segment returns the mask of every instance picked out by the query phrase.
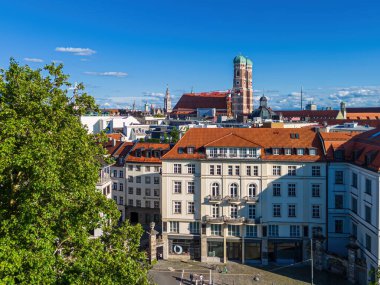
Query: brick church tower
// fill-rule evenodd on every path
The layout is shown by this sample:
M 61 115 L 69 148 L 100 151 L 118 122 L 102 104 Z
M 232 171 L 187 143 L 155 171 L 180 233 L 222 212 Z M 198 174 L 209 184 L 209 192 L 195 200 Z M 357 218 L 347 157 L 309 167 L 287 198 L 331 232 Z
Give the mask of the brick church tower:
M 249 115 L 253 112 L 253 99 L 252 76 L 252 61 L 249 59 L 241 55 L 237 55 L 233 60 L 234 66 L 234 73 L 232 95 L 232 111 L 234 116 L 237 120 L 241 122 L 246 120 Z

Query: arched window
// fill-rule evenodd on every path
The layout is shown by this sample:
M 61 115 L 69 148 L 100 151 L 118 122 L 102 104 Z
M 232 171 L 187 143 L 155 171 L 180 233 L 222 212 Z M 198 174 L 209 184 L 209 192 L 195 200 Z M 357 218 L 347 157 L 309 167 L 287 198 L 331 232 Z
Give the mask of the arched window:
M 218 196 L 220 195 L 219 190 L 219 184 L 217 183 L 213 183 L 212 186 L 212 196 Z
M 235 183 L 234 183 L 230 185 L 230 196 L 233 197 L 237 197 L 238 195 L 238 185 Z
M 256 185 L 254 184 L 249 184 L 248 189 L 248 196 L 251 197 L 255 197 L 256 195 Z

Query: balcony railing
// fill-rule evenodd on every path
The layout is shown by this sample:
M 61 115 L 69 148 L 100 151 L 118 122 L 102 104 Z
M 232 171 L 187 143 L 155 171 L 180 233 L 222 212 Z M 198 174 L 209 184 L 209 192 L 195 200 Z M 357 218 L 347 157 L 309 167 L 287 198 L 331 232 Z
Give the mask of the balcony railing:
M 248 154 L 239 154 L 241 155 L 233 154 L 212 154 L 214 155 L 209 154 L 208 153 L 207 158 L 225 158 L 242 159 L 259 159 L 260 157 L 260 155 Z
M 207 216 L 209 215 L 205 216 L 205 222 L 211 224 L 223 224 L 224 222 L 224 216 L 218 217 Z
M 210 195 L 206 197 L 208 198 L 207 199 L 209 203 L 221 203 L 222 201 L 223 200 L 221 195 L 212 196 Z
M 250 204 L 257 203 L 259 201 L 259 197 L 257 196 L 248 196 L 244 197 L 245 202 L 248 203 L 252 203 Z
M 227 196 L 223 199 L 226 201 L 231 204 L 238 204 L 242 201 L 241 200 L 239 196 Z
M 103 174 L 102 176 L 98 178 L 97 185 L 101 185 L 105 184 L 110 181 L 111 181 L 111 178 L 109 174 L 107 173 L 108 174 Z
M 246 218 L 245 223 L 249 225 L 254 225 L 261 224 L 261 218 L 256 218 L 252 219 L 247 219 Z
M 224 217 L 224 221 L 228 224 L 243 224 L 245 222 L 245 218 L 243 217 Z

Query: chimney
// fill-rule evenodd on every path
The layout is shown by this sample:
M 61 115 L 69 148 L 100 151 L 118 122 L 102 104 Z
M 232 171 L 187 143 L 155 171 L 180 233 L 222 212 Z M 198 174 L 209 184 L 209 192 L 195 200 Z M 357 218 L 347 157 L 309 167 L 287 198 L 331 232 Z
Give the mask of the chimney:
M 112 146 L 116 146 L 116 139 L 112 139 Z

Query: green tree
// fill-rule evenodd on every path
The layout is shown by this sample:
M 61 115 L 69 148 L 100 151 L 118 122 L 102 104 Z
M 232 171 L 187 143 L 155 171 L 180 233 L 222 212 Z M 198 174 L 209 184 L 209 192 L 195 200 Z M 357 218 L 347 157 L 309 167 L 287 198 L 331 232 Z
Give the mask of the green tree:
M 178 129 L 175 127 L 173 127 L 170 133 L 170 139 L 171 137 L 170 141 L 173 143 L 177 143 L 179 139 L 180 134 Z
M 0 71 L 0 284 L 147 284 L 147 273 L 148 267 L 145 254 L 138 250 L 142 228 L 131 226 L 128 222 L 118 225 L 119 213 L 114 202 L 105 198 L 96 188 L 100 164 L 98 159 L 104 155 L 105 151 L 94 136 L 90 136 L 82 126 L 78 117 L 82 114 L 97 109 L 94 99 L 83 91 L 83 85 L 78 85 L 73 97 L 68 96 L 69 83 L 67 75 L 63 74 L 61 65 L 48 65 L 43 69 L 33 70 L 27 66 L 21 66 L 11 59 L 9 69 Z M 90 232 L 95 228 L 103 228 L 102 238 L 91 238 Z

